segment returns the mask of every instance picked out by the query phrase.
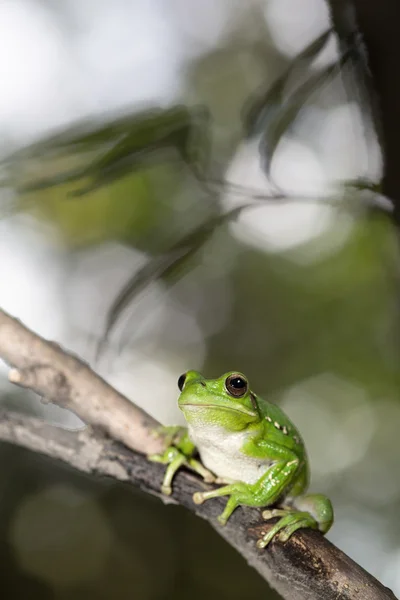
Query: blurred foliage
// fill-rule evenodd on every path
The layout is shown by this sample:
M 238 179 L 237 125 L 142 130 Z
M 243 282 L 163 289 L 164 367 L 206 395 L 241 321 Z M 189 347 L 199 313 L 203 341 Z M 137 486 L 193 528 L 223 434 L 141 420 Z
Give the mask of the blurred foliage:
M 311 65 L 320 52 L 324 49 L 329 39 L 334 33 L 332 30 L 328 30 L 315 40 L 291 62 L 284 72 L 272 85 L 268 85 L 266 91 L 263 90 L 258 93 L 257 98 L 252 99 L 249 107 L 244 112 L 244 126 L 247 137 L 251 137 L 259 135 L 260 131 L 265 131 L 266 126 L 272 117 L 276 117 L 277 112 L 280 118 L 283 112 L 282 107 L 284 100 L 284 94 L 288 81 L 297 68 Z
M 18 172 L 19 192 L 24 193 L 43 190 L 55 186 L 87 180 L 87 184 L 70 193 L 74 196 L 83 195 L 143 168 L 149 162 L 160 161 L 159 155 L 162 150 L 174 148 L 185 162 L 198 174 L 203 157 L 198 153 L 204 151 L 204 144 L 207 140 L 207 113 L 199 108 L 188 109 L 183 106 L 177 106 L 167 110 L 151 109 L 122 118 L 99 127 L 85 123 L 76 125 L 66 131 L 50 137 L 8 157 L 11 164 L 16 165 L 17 161 L 22 159 L 22 167 L 27 159 L 39 157 L 41 161 L 40 169 L 42 178 L 32 182 L 29 163 L 26 167 L 28 172 L 28 184 L 23 184 L 23 173 Z M 47 157 L 54 160 L 48 167 L 56 172 L 43 177 L 43 171 L 46 167 L 42 160 Z M 82 158 L 88 159 L 85 165 L 79 164 Z M 71 168 L 71 159 L 79 162 Z M 67 171 L 61 171 L 63 161 Z M 81 130 L 88 129 L 86 134 Z
M 242 252 L 234 270 L 230 274 L 232 294 L 235 301 L 230 321 L 212 341 L 207 369 L 215 373 L 227 371 L 229 361 L 248 374 L 255 388 L 267 394 L 319 373 L 333 372 L 350 381 L 356 381 L 375 395 L 396 395 L 400 387 L 400 379 L 398 338 L 393 329 L 396 311 L 391 299 L 397 291 L 394 276 L 395 262 L 390 267 L 390 256 L 395 255 L 395 234 L 388 236 L 387 220 L 381 217 L 364 219 L 357 224 L 349 241 L 342 249 L 319 263 L 300 266 L 290 260 L 290 252 L 287 256 L 271 255 L 267 260 L 263 253 L 248 250 Z M 268 381 L 265 380 L 265 366 L 268 365 Z M 251 311 L 247 306 L 251 297 Z M 240 330 L 240 343 L 236 342 Z
M 186 164 L 197 174 L 202 158 L 199 153 L 204 151 L 204 140 L 198 140 L 202 136 L 206 140 L 205 115 L 203 111 L 178 106 L 169 110 L 150 110 L 119 118 L 105 125 L 82 123 L 13 154 L 6 159 L 3 166 L 9 177 L 4 183 L 15 187 L 19 196 L 19 209 L 32 211 L 36 215 L 56 224 L 65 242 L 72 247 L 99 243 L 108 239 L 118 239 L 140 247 L 144 239 L 147 251 L 155 243 L 160 244 L 165 222 L 170 221 L 177 207 L 170 204 L 182 182 L 182 168 Z M 179 164 L 172 159 L 174 151 L 184 160 Z M 173 227 L 169 227 L 168 236 L 174 235 Z M 201 128 L 196 122 L 201 119 Z
M 118 295 L 109 312 L 103 343 L 122 312 L 149 283 L 169 275 L 204 244 L 217 227 L 236 216 L 245 206 L 222 215 L 218 204 L 218 191 L 206 168 L 210 159 L 210 143 L 209 112 L 204 108 L 188 108 L 178 105 L 168 109 L 150 109 L 119 118 L 104 125 L 78 124 L 7 157 L 3 166 L 10 177 L 6 183 L 15 186 L 20 197 L 22 210 L 28 208 L 56 223 L 63 233 L 66 240 L 74 245 L 97 243 L 109 238 L 127 242 L 138 248 L 154 251 L 151 242 L 154 237 L 164 252 L 134 275 Z M 343 66 L 354 54 L 350 48 L 337 62 L 308 75 L 307 80 L 285 98 L 284 91 L 299 66 L 308 69 L 334 33 L 329 29 L 297 56 L 285 71 L 266 92 L 257 93 L 244 111 L 244 136 L 260 136 L 260 154 L 265 173 L 269 175 L 271 162 L 280 141 L 294 123 L 307 100 L 327 82 L 340 73 Z M 182 182 L 179 171 L 185 165 L 209 197 L 210 207 L 205 213 L 209 220 L 165 248 L 159 242 L 164 239 L 163 223 L 177 214 L 173 201 Z M 181 161 L 180 168 L 176 163 L 166 167 L 165 156 L 175 150 Z M 162 194 L 168 196 L 168 205 L 161 203 L 152 189 L 154 185 L 162 187 Z M 366 190 L 366 184 L 355 183 L 353 189 Z M 174 233 L 170 224 L 167 230 L 168 239 Z M 224 185 L 221 181 L 220 192 Z

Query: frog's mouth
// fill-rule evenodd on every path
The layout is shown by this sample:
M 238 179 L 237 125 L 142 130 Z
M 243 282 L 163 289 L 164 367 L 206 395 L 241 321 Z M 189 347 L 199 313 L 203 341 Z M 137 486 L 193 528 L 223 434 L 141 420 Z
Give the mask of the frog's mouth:
M 191 403 L 182 403 L 181 408 L 191 407 L 194 408 L 210 408 L 230 411 L 231 412 L 237 412 L 255 418 L 257 415 L 252 411 L 241 405 L 231 405 L 233 404 L 225 405 L 221 404 L 201 403 L 189 402 Z

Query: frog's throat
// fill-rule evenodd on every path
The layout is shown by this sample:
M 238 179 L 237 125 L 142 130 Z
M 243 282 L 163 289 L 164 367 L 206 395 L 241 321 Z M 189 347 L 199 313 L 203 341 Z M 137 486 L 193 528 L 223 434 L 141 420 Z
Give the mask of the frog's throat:
M 252 411 L 241 405 L 236 405 L 232 406 L 232 404 L 226 405 L 220 404 L 200 403 L 196 403 L 193 402 L 189 403 L 181 403 L 181 409 L 185 409 L 186 407 L 197 408 L 209 408 L 225 410 L 236 412 L 247 415 L 247 416 L 256 417 L 257 415 Z

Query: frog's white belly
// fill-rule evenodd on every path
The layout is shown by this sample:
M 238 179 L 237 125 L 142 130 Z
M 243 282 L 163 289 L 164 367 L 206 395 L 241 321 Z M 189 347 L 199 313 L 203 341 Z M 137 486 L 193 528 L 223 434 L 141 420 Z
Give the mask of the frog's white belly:
M 189 426 L 188 430 L 191 439 L 198 449 L 203 464 L 210 470 L 219 477 L 244 482 L 250 484 L 255 483 L 268 469 L 271 465 L 273 461 L 254 458 L 245 455 L 242 451 L 242 447 L 248 435 L 246 432 L 232 433 L 228 433 L 223 429 L 215 426 L 200 430 Z

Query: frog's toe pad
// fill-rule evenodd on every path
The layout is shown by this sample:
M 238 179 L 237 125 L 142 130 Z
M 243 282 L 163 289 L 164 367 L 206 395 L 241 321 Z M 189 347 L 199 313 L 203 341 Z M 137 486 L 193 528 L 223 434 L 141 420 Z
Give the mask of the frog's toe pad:
M 235 483 L 235 480 L 231 479 L 232 478 L 216 477 L 215 479 L 215 483 L 219 484 L 228 485 Z
M 162 462 L 163 460 L 163 456 L 160 454 L 149 454 L 148 456 L 147 454 L 147 459 L 152 462 Z
M 288 511 L 281 509 L 267 509 L 262 512 L 262 516 L 264 520 L 269 520 L 275 517 L 282 517 L 288 514 Z
M 308 528 L 317 529 L 315 522 L 308 519 L 303 519 L 305 520 L 300 520 L 292 525 L 289 525 L 283 529 L 281 531 L 278 535 L 279 539 L 283 542 L 286 542 L 293 534 L 296 530 L 303 528 Z
M 167 485 L 162 485 L 161 488 L 162 493 L 165 495 L 170 496 L 172 494 L 172 490 L 171 486 Z
M 193 500 L 195 504 L 199 505 L 203 504 L 205 500 L 202 493 L 201 492 L 197 492 L 193 494 Z
M 270 532 L 257 541 L 256 544 L 259 549 L 263 549 L 267 547 L 277 534 L 278 533 L 274 532 L 270 531 Z

